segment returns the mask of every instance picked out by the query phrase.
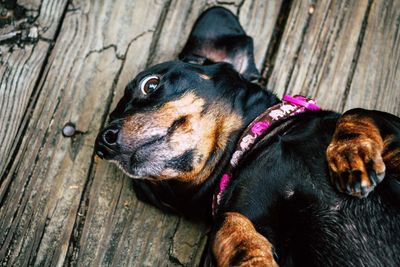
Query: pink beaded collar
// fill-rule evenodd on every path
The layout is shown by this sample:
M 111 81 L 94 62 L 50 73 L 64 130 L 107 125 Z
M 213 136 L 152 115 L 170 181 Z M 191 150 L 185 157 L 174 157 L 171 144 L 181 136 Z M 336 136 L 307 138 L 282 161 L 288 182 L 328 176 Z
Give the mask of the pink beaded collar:
M 220 179 L 219 187 L 215 192 L 213 197 L 212 208 L 213 215 L 215 216 L 219 206 L 222 195 L 232 179 L 232 173 L 235 167 L 238 165 L 239 161 L 248 150 L 268 132 L 269 127 L 277 122 L 306 111 L 308 110 L 312 111 L 321 110 L 314 100 L 306 98 L 302 96 L 289 96 L 287 95 L 283 97 L 282 102 L 269 108 L 255 119 L 246 129 L 240 138 L 235 150 L 225 172 Z

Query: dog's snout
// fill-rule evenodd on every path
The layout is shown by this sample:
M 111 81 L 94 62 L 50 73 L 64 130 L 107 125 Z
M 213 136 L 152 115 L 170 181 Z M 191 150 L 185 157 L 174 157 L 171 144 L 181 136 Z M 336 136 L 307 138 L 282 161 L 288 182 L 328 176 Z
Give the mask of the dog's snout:
M 112 159 L 118 152 L 119 145 L 118 142 L 118 138 L 120 130 L 120 126 L 116 125 L 110 125 L 99 133 L 99 134 L 96 141 L 96 154 L 100 157 L 106 159 Z
M 118 128 L 108 128 L 110 129 L 105 129 L 105 130 L 102 136 L 104 142 L 107 146 L 112 147 L 116 146 L 117 144 L 117 142 L 119 130 Z

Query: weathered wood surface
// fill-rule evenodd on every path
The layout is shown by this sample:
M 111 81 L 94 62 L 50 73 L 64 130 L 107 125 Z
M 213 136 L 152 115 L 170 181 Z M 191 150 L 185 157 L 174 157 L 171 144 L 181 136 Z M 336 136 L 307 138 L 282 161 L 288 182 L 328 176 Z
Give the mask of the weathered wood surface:
M 111 266 L 197 266 L 201 260 L 206 240 L 207 227 L 175 216 L 165 214 L 137 200 L 129 179 L 109 163 L 97 159 L 93 153 L 94 138 L 122 93 L 125 85 L 141 70 L 152 64 L 175 58 L 183 46 L 195 20 L 204 9 L 217 4 L 225 6 L 238 15 L 244 28 L 254 39 L 257 66 L 262 69 L 265 85 L 279 94 L 300 93 L 315 97 L 322 106 L 337 110 L 359 106 L 382 109 L 400 115 L 400 86 L 398 79 L 400 72 L 400 1 L 273 1 L 253 0 L 233 1 L 141 0 L 67 1 L 25 0 L 17 2 L 31 11 L 36 20 L 30 26 L 39 28 L 37 40 L 19 47 L 9 42 L 1 43 L 0 126 L 0 263 L 7 266 L 52 266 L 56 265 Z M 73 122 L 80 132 L 71 139 L 61 136 L 61 129 L 66 122 Z
M 365 31 L 365 36 L 360 48 L 359 57 L 356 66 L 354 76 L 348 89 L 347 98 L 344 107 L 348 109 L 360 106 L 371 109 L 378 109 L 400 115 L 400 1 L 375 1 L 371 6 Z
M 32 18 L 36 17 L 33 23 L 29 23 L 24 19 L 16 21 L 17 27 L 4 27 L 0 32 L 0 36 L 12 36 L 17 35 L 16 39 L 20 39 L 19 35 L 25 35 L 25 39 L 28 39 L 26 34 L 38 32 L 28 40 L 22 40 L 19 47 L 13 47 L 10 51 L 10 46 L 4 45 L 0 47 L 0 59 L 1 63 L 0 74 L 0 144 L 0 178 L 4 175 L 14 157 L 14 154 L 23 134 L 25 126 L 28 122 L 30 113 L 29 108 L 30 103 L 36 95 L 37 83 L 41 77 L 44 64 L 47 59 L 51 43 L 54 39 L 58 28 L 62 22 L 62 18 L 68 1 L 64 0 L 51 1 L 51 0 L 36 1 L 32 1 L 26 6 L 29 10 L 26 15 Z

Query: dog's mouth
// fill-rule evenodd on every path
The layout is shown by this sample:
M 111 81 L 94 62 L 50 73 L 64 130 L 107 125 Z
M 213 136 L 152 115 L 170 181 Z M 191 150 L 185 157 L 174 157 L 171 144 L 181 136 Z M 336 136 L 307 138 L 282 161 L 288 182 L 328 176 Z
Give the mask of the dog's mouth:
M 158 180 L 155 176 L 148 173 L 146 168 L 142 168 L 139 166 L 130 165 L 129 160 L 122 160 L 112 159 L 114 160 L 109 160 L 109 161 L 117 166 L 124 174 L 133 179 L 139 179 L 154 180 Z
M 165 168 L 167 157 L 166 155 L 163 155 L 162 151 L 166 149 L 167 144 L 166 139 L 166 135 L 162 136 L 155 136 L 146 141 L 134 149 L 125 151 L 121 151 L 117 154 L 111 159 L 108 160 L 115 164 L 127 175 L 132 178 L 137 179 L 153 179 L 162 175 L 162 170 Z
M 129 164 L 126 163 L 126 161 L 116 160 L 112 159 L 114 160 L 109 160 L 110 162 L 115 164 L 123 173 L 131 178 L 136 179 L 143 179 L 139 176 L 137 176 L 131 173 Z

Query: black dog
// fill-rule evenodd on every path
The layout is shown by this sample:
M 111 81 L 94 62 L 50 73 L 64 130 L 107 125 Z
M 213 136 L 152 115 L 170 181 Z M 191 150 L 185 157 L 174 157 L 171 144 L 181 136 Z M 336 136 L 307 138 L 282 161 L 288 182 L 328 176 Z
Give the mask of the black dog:
M 282 102 L 274 95 L 252 82 L 259 74 L 254 64 L 252 39 L 247 36 L 233 14 L 222 8 L 211 8 L 198 19 L 179 60 L 159 64 L 139 74 L 127 87 L 123 97 L 111 115 L 110 124 L 97 136 L 96 151 L 99 156 L 117 163 L 125 173 L 134 178 L 147 179 L 134 181 L 140 196 L 161 208 L 174 211 L 192 217 L 210 218 L 214 204 L 214 229 L 209 245 L 215 262 L 219 266 L 373 266 L 400 266 L 400 119 L 387 113 L 359 109 L 351 110 L 342 115 L 329 111 L 319 111 L 312 101 L 304 98 L 289 98 Z

